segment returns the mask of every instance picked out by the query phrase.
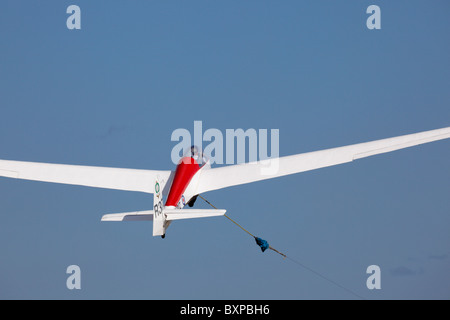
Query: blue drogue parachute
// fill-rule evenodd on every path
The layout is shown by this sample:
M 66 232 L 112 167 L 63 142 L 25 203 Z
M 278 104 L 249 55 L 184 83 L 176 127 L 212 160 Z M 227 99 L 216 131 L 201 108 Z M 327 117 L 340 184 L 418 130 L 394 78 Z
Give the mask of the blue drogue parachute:
M 263 252 L 268 249 L 270 248 L 268 247 L 270 247 L 268 242 L 267 241 L 257 237 L 255 237 L 255 240 L 258 246 L 260 246 L 262 252 Z

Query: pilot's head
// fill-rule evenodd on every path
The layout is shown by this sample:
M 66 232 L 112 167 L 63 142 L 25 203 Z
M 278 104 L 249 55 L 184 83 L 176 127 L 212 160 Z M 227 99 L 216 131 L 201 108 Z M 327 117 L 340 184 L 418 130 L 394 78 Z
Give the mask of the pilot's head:
M 191 147 L 191 154 L 190 156 L 194 158 L 198 157 L 198 147 L 194 145 L 192 146 Z

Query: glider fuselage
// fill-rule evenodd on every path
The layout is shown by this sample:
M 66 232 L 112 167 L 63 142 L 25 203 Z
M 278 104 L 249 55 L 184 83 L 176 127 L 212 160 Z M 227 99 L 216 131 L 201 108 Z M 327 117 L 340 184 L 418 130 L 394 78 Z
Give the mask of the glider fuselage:
M 201 168 L 197 161 L 191 157 L 183 157 L 177 167 L 169 193 L 166 201 L 165 206 L 169 208 L 175 208 L 178 204 L 194 176 Z M 184 207 L 186 200 L 189 201 L 189 199 L 184 199 L 184 203 L 181 203 Z

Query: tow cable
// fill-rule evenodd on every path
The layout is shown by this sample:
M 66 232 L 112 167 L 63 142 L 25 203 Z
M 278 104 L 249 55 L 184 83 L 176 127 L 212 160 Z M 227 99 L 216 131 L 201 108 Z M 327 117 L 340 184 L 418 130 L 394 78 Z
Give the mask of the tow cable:
M 285 260 L 287 257 L 286 255 L 271 247 L 267 241 L 256 236 L 251 233 L 234 220 L 229 217 L 228 215 L 224 214 L 224 216 L 237 226 L 248 234 L 255 239 L 256 243 L 261 249 L 262 252 L 264 252 L 268 249 L 272 250 L 277 253 L 281 255 Z M 216 207 L 203 197 L 200 195 L 198 196 L 202 199 L 212 207 L 217 210 L 217 207 Z
M 293 259 L 285 254 L 280 252 L 269 245 L 269 243 L 265 240 L 255 236 L 247 230 L 234 220 L 229 217 L 228 215 L 224 214 L 225 217 L 249 235 L 255 239 L 256 243 L 261 249 L 262 253 L 269 249 L 277 253 L 283 257 L 283 260 L 288 259 L 303 268 L 311 272 L 325 280 L 346 291 L 359 299 L 366 300 L 366 299 L 353 291 L 347 288 L 332 280 L 318 272 L 303 264 L 298 261 Z M 218 209 L 206 199 L 199 194 L 198 196 L 202 199 L 208 204 L 215 209 Z

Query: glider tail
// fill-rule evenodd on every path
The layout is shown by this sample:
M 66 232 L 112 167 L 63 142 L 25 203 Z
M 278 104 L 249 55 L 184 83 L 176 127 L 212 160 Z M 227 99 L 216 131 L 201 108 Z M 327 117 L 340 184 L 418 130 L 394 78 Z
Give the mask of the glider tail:
M 169 206 L 166 208 L 164 204 L 163 194 L 162 191 L 164 187 L 164 181 L 159 176 L 155 179 L 154 192 L 154 201 L 153 210 L 122 213 L 109 214 L 102 216 L 102 221 L 153 221 L 153 236 L 160 236 L 164 239 L 167 229 L 173 220 L 178 220 L 223 216 L 226 212 L 226 210 L 216 209 L 213 210 L 209 209 L 180 209 Z
M 161 184 L 159 179 L 157 178 L 155 182 L 155 186 L 153 210 L 153 236 L 158 236 L 165 237 L 165 233 L 167 228 L 171 221 L 166 221 L 164 210 L 164 204 L 162 191 L 163 187 Z

